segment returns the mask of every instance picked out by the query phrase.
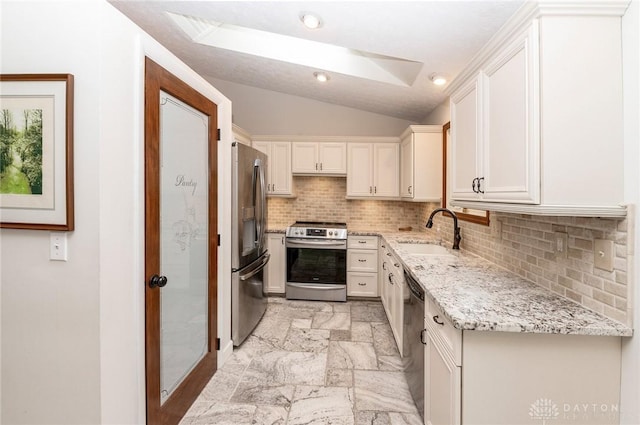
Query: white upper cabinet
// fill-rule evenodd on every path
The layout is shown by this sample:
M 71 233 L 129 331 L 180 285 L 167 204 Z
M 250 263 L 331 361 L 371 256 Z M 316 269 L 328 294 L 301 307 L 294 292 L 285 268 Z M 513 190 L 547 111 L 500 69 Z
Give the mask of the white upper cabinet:
M 254 141 L 252 146 L 256 149 L 264 153 L 268 156 L 267 180 L 267 196 L 292 196 L 291 152 L 291 142 L 275 141 L 276 142 L 266 141 Z
M 487 112 L 483 117 L 482 181 L 479 182 L 482 200 L 529 203 L 536 204 L 540 203 L 539 155 L 540 147 L 538 114 L 534 112 L 539 106 L 538 93 L 538 30 L 537 21 L 518 38 L 517 38 L 489 63 L 485 69 L 483 109 Z
M 541 3 L 527 3 L 490 41 L 447 89 L 451 96 L 451 157 L 447 159 L 451 172 L 451 191 L 452 205 L 478 209 L 529 214 L 614 217 L 624 217 L 624 162 L 621 29 L 620 20 L 625 10 L 625 2 Z
M 399 143 L 349 143 L 347 148 L 348 152 L 347 183 L 347 197 L 399 198 Z
M 476 189 L 478 177 L 481 173 L 481 163 L 480 124 L 481 120 L 480 113 L 481 109 L 479 103 L 482 90 L 482 75 L 478 74 L 455 93 L 451 97 L 450 103 L 451 117 L 451 157 L 448 161 L 451 172 L 451 194 L 452 200 L 474 200 L 479 199 L 479 193 Z
M 411 126 L 401 135 L 400 154 L 400 191 L 402 200 L 420 202 L 440 202 L 442 195 L 442 153 L 443 139 L 441 126 L 423 126 Z
M 232 129 L 234 140 L 237 144 L 238 143 L 244 144 L 248 146 L 251 146 L 252 142 L 251 141 L 251 135 L 245 130 L 235 124 L 232 125 Z
M 295 174 L 302 174 L 306 175 L 313 174 L 345 175 L 347 171 L 346 160 L 347 155 L 346 150 L 346 143 L 342 142 L 292 142 L 292 172 Z
M 540 200 L 539 161 L 539 143 L 537 115 L 533 113 L 538 102 L 537 88 L 538 64 L 538 36 L 537 25 L 535 22 L 531 27 L 502 51 L 479 73 L 451 97 L 452 121 L 452 200 L 473 200 L 538 204 Z

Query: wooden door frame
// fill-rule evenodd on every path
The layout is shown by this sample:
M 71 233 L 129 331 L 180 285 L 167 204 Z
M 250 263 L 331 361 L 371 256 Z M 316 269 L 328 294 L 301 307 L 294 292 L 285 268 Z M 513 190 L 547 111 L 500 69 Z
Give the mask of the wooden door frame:
M 151 425 L 173 425 L 179 422 L 216 370 L 217 364 L 217 288 L 218 180 L 217 105 L 153 61 L 147 57 L 145 61 L 145 280 L 145 342 L 147 423 Z M 209 154 L 208 261 L 208 313 L 209 317 L 208 330 L 208 352 L 202 360 L 164 403 L 160 406 L 160 357 L 159 350 L 160 321 L 159 314 L 160 288 L 151 289 L 147 283 L 153 274 L 160 274 L 160 262 L 159 255 L 152 255 L 148 253 L 158 252 L 160 241 L 159 230 L 152 231 L 148 229 L 159 229 L 160 218 L 159 197 L 160 190 L 159 167 L 160 143 L 160 89 L 203 113 L 209 117 Z

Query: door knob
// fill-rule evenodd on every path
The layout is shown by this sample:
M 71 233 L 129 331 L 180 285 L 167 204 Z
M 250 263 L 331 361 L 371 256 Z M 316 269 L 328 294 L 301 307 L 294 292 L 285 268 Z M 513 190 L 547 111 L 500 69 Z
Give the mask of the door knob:
M 167 278 L 164 276 L 153 275 L 150 279 L 149 282 L 149 286 L 150 288 L 161 287 L 159 288 L 164 287 L 167 283 Z

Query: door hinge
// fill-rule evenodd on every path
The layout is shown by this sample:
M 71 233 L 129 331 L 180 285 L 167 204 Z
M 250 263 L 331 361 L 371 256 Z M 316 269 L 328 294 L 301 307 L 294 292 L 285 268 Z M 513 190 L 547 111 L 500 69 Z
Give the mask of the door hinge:
M 219 233 L 217 236 L 217 246 L 221 246 L 221 236 Z
M 220 141 L 221 139 L 221 131 L 218 127 L 217 132 L 217 141 Z
M 220 349 L 220 347 L 221 343 L 220 338 L 216 338 L 216 351 L 219 351 Z

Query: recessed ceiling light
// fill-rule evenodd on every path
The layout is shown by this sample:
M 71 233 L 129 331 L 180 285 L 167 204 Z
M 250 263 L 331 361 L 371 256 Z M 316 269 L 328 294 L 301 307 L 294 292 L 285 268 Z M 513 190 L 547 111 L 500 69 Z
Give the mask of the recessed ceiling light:
M 322 72 L 314 72 L 314 74 L 313 74 L 316 79 L 321 82 L 326 82 L 330 79 L 328 75 L 326 73 Z
M 300 18 L 304 25 L 309 29 L 315 29 L 319 28 L 322 24 L 322 22 L 320 18 L 316 15 L 311 13 L 306 13 L 306 12 L 302 14 L 301 14 Z
M 444 85 L 448 82 L 445 76 L 441 74 L 436 73 L 432 73 L 429 78 L 433 83 L 434 84 L 440 86 Z

